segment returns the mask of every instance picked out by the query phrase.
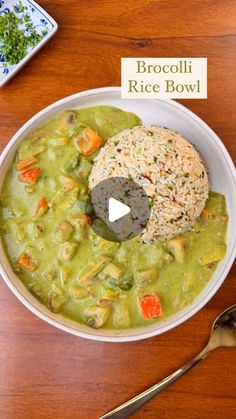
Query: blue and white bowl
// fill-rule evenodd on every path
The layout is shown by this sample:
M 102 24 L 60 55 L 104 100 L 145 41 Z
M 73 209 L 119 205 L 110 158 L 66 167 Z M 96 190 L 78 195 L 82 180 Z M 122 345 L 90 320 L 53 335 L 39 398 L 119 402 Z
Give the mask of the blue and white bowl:
M 26 14 L 31 20 L 34 27 L 38 34 L 43 34 L 43 37 L 39 43 L 35 46 L 29 48 L 26 55 L 18 64 L 10 65 L 6 65 L 4 54 L 0 54 L 0 87 L 6 84 L 27 62 L 48 42 L 50 38 L 54 35 L 58 28 L 56 21 L 41 7 L 37 3 L 32 0 L 21 0 L 22 6 L 27 6 L 27 10 L 23 12 L 18 7 L 19 2 L 16 0 L 0 0 L 0 16 L 1 16 L 10 12 L 13 11 L 21 17 Z M 27 28 L 24 29 L 27 31 Z

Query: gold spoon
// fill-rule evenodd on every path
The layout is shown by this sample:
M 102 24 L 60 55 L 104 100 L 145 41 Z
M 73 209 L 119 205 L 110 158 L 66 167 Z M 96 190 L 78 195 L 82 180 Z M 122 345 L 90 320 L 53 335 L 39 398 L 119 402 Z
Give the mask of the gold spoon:
M 167 377 L 143 392 L 103 415 L 98 419 L 113 418 L 125 419 L 127 418 L 140 407 L 156 395 L 158 394 L 169 385 L 174 382 L 206 357 L 213 350 L 220 347 L 232 347 L 236 346 L 236 305 L 233 305 L 218 316 L 213 324 L 209 341 L 206 347 L 192 360 Z

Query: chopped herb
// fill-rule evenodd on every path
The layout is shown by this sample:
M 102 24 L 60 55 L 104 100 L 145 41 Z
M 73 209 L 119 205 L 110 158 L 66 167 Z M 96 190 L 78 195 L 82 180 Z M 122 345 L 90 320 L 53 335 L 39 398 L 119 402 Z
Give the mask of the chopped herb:
M 174 218 L 173 220 L 172 218 L 170 221 L 171 224 L 174 224 L 175 222 Z
M 154 197 L 153 197 L 149 199 L 149 208 L 152 208 L 154 205 Z
M 26 13 L 28 9 L 27 6 L 22 5 L 20 0 L 14 7 L 14 11 L 12 11 L 0 16 L 0 53 L 4 59 L 4 66 L 18 64 L 27 54 L 28 48 L 36 46 L 47 32 L 45 28 L 39 35 L 36 31 L 30 18 Z M 17 15 L 14 13 L 15 11 Z
M 147 131 L 147 135 L 152 136 L 155 134 L 151 131 Z
M 168 188 L 171 192 L 173 190 L 173 186 L 169 185 L 168 184 Z
M 129 195 L 131 190 L 129 189 L 126 189 L 124 192 L 124 194 L 127 198 Z
M 154 156 L 153 161 L 154 159 L 155 164 L 156 163 L 158 159 L 157 160 L 157 156 Z
M 114 143 L 115 147 L 116 146 L 119 144 L 119 140 L 116 140 Z
M 128 173 L 128 178 L 129 180 L 133 180 L 133 177 L 129 174 Z
M 189 176 L 189 173 L 187 173 L 183 176 L 186 178 L 190 177 Z

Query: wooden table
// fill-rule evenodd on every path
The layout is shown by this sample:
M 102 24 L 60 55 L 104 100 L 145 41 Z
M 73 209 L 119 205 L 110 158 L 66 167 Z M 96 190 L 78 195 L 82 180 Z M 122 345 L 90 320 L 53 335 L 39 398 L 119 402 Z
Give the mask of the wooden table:
M 208 91 L 208 100 L 186 100 L 181 102 L 206 121 L 218 133 L 236 162 L 236 79 L 235 74 L 236 52 L 236 0 L 128 0 L 124 1 L 108 0 L 64 0 L 58 1 L 40 0 L 40 4 L 57 20 L 59 27 L 57 35 L 0 93 L 0 142 L 2 150 L 16 130 L 30 117 L 47 105 L 65 96 L 86 89 L 120 84 L 120 58 L 124 56 L 143 57 L 208 57 L 209 64 Z M 191 358 L 206 343 L 212 321 L 222 310 L 236 302 L 236 273 L 235 265 L 224 284 L 207 306 L 191 319 L 175 329 L 161 336 L 143 341 L 124 344 L 97 343 L 70 336 L 50 326 L 29 312 L 12 294 L 2 281 L 0 287 L 0 419 L 92 419 L 156 382 Z M 142 408 L 133 417 L 151 419 L 232 419 L 236 417 L 236 401 L 235 396 L 236 374 L 235 349 L 223 349 L 215 352 L 202 364 Z

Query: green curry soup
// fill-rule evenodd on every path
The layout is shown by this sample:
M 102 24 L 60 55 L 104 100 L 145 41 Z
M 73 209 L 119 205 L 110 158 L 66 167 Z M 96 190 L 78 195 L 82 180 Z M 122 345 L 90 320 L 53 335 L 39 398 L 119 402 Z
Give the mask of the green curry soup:
M 133 114 L 110 106 L 99 106 L 64 112 L 36 131 L 30 134 L 22 143 L 6 177 L 1 194 L 1 236 L 12 267 L 28 289 L 43 303 L 52 310 L 94 328 L 123 328 L 146 325 L 170 315 L 191 303 L 204 287 L 212 276 L 220 259 L 224 257 L 226 250 L 225 240 L 227 224 L 225 197 L 211 191 L 205 209 L 195 223 L 193 230 L 168 241 L 146 244 L 139 242 L 137 238 L 121 243 L 107 241 L 96 235 L 90 227 L 95 220 L 88 190 L 88 178 L 94 159 L 100 148 L 108 138 L 121 131 L 141 124 L 140 118 Z

